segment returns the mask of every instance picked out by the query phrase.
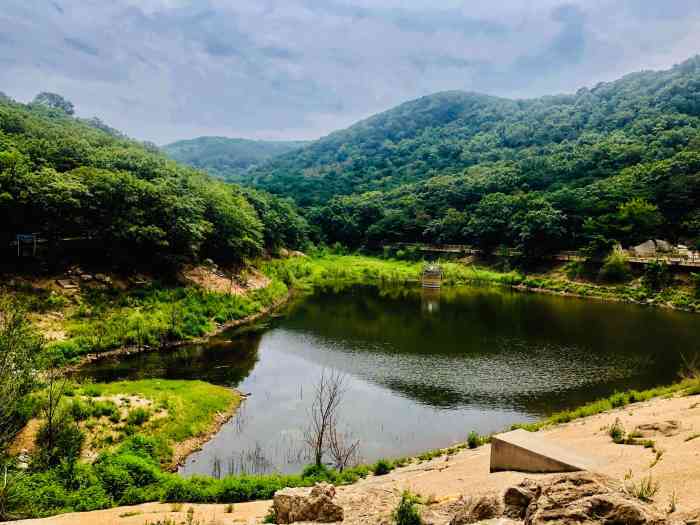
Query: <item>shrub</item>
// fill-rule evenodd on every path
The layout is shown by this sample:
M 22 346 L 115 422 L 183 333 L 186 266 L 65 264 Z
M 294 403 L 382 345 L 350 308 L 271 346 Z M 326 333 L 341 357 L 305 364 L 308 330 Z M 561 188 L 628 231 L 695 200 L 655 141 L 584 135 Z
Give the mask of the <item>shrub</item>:
M 392 469 L 392 465 L 388 460 L 384 459 L 379 459 L 374 465 L 372 470 L 375 476 L 379 476 L 388 474 Z
M 625 442 L 626 435 L 626 431 L 620 420 L 616 419 L 614 423 L 609 427 L 608 432 L 614 443 L 621 444 Z
M 695 297 L 699 299 L 700 299 L 700 273 L 692 273 L 691 276 L 691 280 L 693 287 L 693 292 Z
M 631 495 L 644 502 L 652 502 L 660 487 L 659 482 L 653 480 L 652 476 L 650 475 L 647 477 L 642 479 L 636 483 L 630 483 L 625 485 L 625 490 Z
M 662 290 L 670 285 L 672 277 L 667 264 L 663 261 L 656 260 L 647 264 L 643 279 L 644 285 L 653 291 Z
M 478 447 L 482 444 L 483 441 L 481 437 L 475 431 L 471 431 L 468 436 L 468 441 L 467 439 L 468 446 L 470 449 L 474 449 Z
M 422 525 L 423 523 L 416 505 L 420 503 L 420 501 L 416 496 L 406 491 L 402 495 L 401 500 L 392 515 L 393 518 L 396 525 Z
M 59 465 L 62 462 L 75 463 L 79 458 L 85 438 L 83 433 L 73 419 L 65 415 L 54 425 L 53 435 L 50 435 L 50 430 L 48 424 L 44 423 L 39 429 L 37 433 L 36 442 L 38 449 L 37 454 L 35 459 L 37 464 L 42 467 Z
M 83 421 L 87 419 L 92 416 L 93 412 L 92 407 L 87 403 L 79 399 L 74 399 L 70 405 L 69 410 L 68 410 L 72 418 L 76 421 Z
M 606 259 L 600 271 L 600 278 L 606 282 L 617 283 L 628 281 L 631 277 L 631 271 L 626 256 L 622 253 L 614 250 Z
M 141 426 L 148 420 L 150 416 L 150 412 L 142 407 L 138 407 L 130 411 L 127 417 L 127 425 Z
M 564 269 L 568 279 L 572 280 L 576 280 L 584 274 L 585 270 L 585 266 L 584 262 L 580 261 L 572 261 L 567 263 Z

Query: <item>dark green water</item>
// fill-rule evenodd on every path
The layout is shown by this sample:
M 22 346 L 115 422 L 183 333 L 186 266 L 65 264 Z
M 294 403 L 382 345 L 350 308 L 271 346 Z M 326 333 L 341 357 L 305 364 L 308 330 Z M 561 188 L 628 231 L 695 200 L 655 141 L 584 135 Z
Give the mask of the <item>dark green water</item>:
M 322 291 L 294 303 L 284 315 L 254 330 L 227 333 L 205 345 L 192 346 L 165 353 L 152 353 L 98 365 L 86 372 L 97 380 L 146 377 L 196 378 L 234 387 L 252 394 L 237 415 L 203 450 L 189 458 L 183 473 L 210 473 L 218 462 L 222 472 L 296 471 L 307 462 L 301 451 L 301 434 L 306 422 L 311 390 L 323 369 L 337 369 L 346 374 L 348 388 L 341 414 L 345 429 L 360 440 L 364 460 L 418 453 L 464 440 L 469 431 L 489 433 L 625 389 L 642 389 L 675 381 L 685 359 L 700 353 L 700 319 L 695 315 L 629 305 L 512 292 L 498 288 L 468 287 L 433 291 L 417 289 L 383 290 L 362 287 L 338 292 Z

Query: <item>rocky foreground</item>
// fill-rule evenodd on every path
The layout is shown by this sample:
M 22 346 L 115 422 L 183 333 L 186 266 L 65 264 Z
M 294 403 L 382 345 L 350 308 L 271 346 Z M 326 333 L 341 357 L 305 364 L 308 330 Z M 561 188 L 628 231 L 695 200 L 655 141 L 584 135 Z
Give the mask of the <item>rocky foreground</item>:
M 344 524 L 388 524 L 404 489 L 419 495 L 424 503 L 419 507 L 426 524 L 441 525 L 482 522 L 487 523 L 683 524 L 700 523 L 700 396 L 652 400 L 543 431 L 546 437 L 596 460 L 596 472 L 565 475 L 536 475 L 513 472 L 489 473 L 490 446 L 486 446 L 406 466 L 383 476 L 372 476 L 354 485 L 336 488 L 320 487 L 311 496 L 311 489 L 286 492 L 288 509 L 290 496 L 301 497 L 296 510 L 305 506 L 302 498 L 322 499 L 327 506 L 322 516 L 310 514 L 297 515 L 294 519 L 339 519 L 341 510 Z M 190 505 L 150 504 L 20 522 L 24 525 L 64 525 L 73 524 L 136 525 L 186 522 L 188 509 L 193 508 L 193 522 L 202 525 L 261 524 L 273 501 L 236 504 L 232 510 L 225 505 Z M 654 442 L 654 448 L 613 443 L 607 429 L 617 420 L 630 433 Z M 640 487 L 649 482 L 656 489 L 640 500 Z M 289 515 L 279 511 L 280 519 L 289 520 Z

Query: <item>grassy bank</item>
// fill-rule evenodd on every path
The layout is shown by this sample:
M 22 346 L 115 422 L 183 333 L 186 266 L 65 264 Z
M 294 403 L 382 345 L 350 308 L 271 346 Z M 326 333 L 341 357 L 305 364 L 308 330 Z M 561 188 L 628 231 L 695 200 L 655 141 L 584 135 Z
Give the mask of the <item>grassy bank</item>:
M 220 415 L 233 412 L 241 399 L 233 390 L 197 381 L 141 380 L 98 384 L 70 385 L 60 405 L 62 427 L 77 426 L 83 437 L 72 432 L 59 434 L 60 448 L 71 451 L 75 446 L 82 448 L 82 459 L 64 460 L 48 466 L 41 461 L 42 449 L 38 446 L 30 452 L 32 459 L 27 470 L 15 465 L 8 470 L 7 485 L 0 492 L 0 505 L 4 516 L 15 518 L 41 517 L 68 512 L 80 512 L 153 501 L 205 503 L 232 503 L 271 498 L 275 491 L 285 487 L 310 486 L 320 481 L 342 484 L 353 483 L 373 472 L 383 474 L 398 466 L 397 462 L 381 461 L 374 465 L 357 466 L 340 472 L 322 467 L 310 467 L 297 475 L 240 475 L 217 478 L 209 476 L 182 477 L 169 471 L 174 452 L 182 443 L 206 434 L 221 421 Z
M 583 276 L 578 272 L 574 274 L 568 265 L 552 268 L 549 272 L 528 274 L 517 271 L 502 272 L 483 266 L 444 261 L 440 265 L 444 273 L 443 284 L 448 286 L 463 284 L 493 284 L 515 287 L 525 291 L 544 292 L 610 301 L 620 301 L 648 305 L 671 307 L 693 312 L 700 312 L 700 293 L 690 285 L 670 284 L 660 289 L 653 289 L 647 286 L 643 278 L 633 279 L 623 284 L 609 284 L 596 280 L 594 276 Z M 424 262 L 387 259 L 358 255 L 339 255 L 322 252 L 316 256 L 308 258 L 281 259 L 261 262 L 260 266 L 265 273 L 292 287 L 300 288 L 332 285 L 373 284 L 403 284 L 419 282 Z
M 531 431 L 537 431 L 550 426 L 567 423 L 579 419 L 599 414 L 635 403 L 647 401 L 656 398 L 678 395 L 700 395 L 700 376 L 694 375 L 671 385 L 658 387 L 641 391 L 633 390 L 622 392 L 617 392 L 608 397 L 591 402 L 574 409 L 558 412 L 538 422 L 514 425 L 513 428 L 521 428 Z
M 92 424 L 91 433 L 99 432 L 96 427 L 100 423 L 106 424 L 102 430 L 108 442 L 115 443 L 136 433 L 156 438 L 169 448 L 186 440 L 207 434 L 215 424 L 219 415 L 232 414 L 240 404 L 241 399 L 238 393 L 230 389 L 199 381 L 146 379 L 134 381 L 124 381 L 83 385 L 69 391 L 66 401 L 68 410 L 75 416 L 87 415 L 86 424 Z M 95 417 L 95 405 L 100 406 L 102 412 L 107 411 L 109 418 Z M 119 418 L 116 422 L 110 421 L 116 409 Z
M 419 282 L 424 262 L 384 259 L 360 255 L 337 255 L 324 252 L 309 258 L 276 259 L 259 263 L 261 270 L 267 275 L 273 277 L 291 287 L 310 287 L 331 285 L 335 283 L 350 284 L 403 284 Z M 440 264 L 444 275 L 443 284 L 450 285 L 476 283 L 494 283 L 508 285 L 516 285 L 522 282 L 523 276 L 516 272 L 503 273 L 476 266 L 470 266 L 454 262 L 444 262 Z
M 218 326 L 256 314 L 285 298 L 289 290 L 282 281 L 274 280 L 267 287 L 251 291 L 243 295 L 237 295 L 208 291 L 195 286 L 165 287 L 155 283 L 148 286 L 125 291 L 116 288 L 106 289 L 89 289 L 70 302 L 50 296 L 57 307 L 47 308 L 42 302 L 42 309 L 33 311 L 45 316 L 46 312 L 60 312 L 61 316 L 50 328 L 61 333 L 62 337 L 47 344 L 46 348 L 59 363 L 70 363 L 89 353 L 98 353 L 125 347 L 145 348 L 162 346 L 174 342 L 192 340 L 212 332 Z

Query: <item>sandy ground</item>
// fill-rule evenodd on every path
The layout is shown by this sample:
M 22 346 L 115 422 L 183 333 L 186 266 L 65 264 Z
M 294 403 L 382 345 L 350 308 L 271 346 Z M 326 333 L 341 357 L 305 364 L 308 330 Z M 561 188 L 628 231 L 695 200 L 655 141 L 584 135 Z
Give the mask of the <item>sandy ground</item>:
M 243 275 L 228 276 L 222 272 L 206 266 L 187 267 L 182 273 L 184 279 L 197 285 L 209 291 L 239 295 L 243 295 L 249 291 L 267 287 L 271 280 L 258 271 L 252 268 L 248 269 Z
M 700 396 L 652 400 L 542 431 L 543 436 L 592 459 L 599 466 L 596 470 L 622 482 L 631 475 L 630 483 L 651 475 L 660 487 L 653 504 L 664 512 L 675 493 L 678 512 L 700 509 L 700 438 L 688 439 L 700 432 Z M 381 477 L 371 477 L 356 484 L 338 489 L 338 502 L 345 508 L 347 524 L 374 524 L 386 522 L 402 491 L 406 489 L 437 502 L 456 500 L 462 495 L 476 495 L 500 492 L 528 477 L 533 478 L 537 475 L 509 472 L 489 474 L 490 446 L 484 446 L 474 450 L 464 450 L 453 456 L 443 456 L 427 462 L 413 464 Z M 184 520 L 184 512 L 191 506 L 195 508 L 195 518 L 201 525 L 241 523 L 260 523 L 271 503 L 267 501 L 235 505 L 233 513 L 226 513 L 226 505 L 185 505 L 179 514 L 171 513 L 172 505 L 152 504 L 88 513 L 67 515 L 40 520 L 31 520 L 15 522 L 24 525 L 111 524 L 142 525 L 172 516 L 178 524 Z M 659 461 L 655 463 L 656 453 L 641 446 L 614 444 L 606 430 L 618 418 L 629 432 L 641 426 L 649 426 L 644 432 L 645 438 L 652 439 L 663 453 Z M 143 512 L 129 517 L 119 517 L 130 512 Z

